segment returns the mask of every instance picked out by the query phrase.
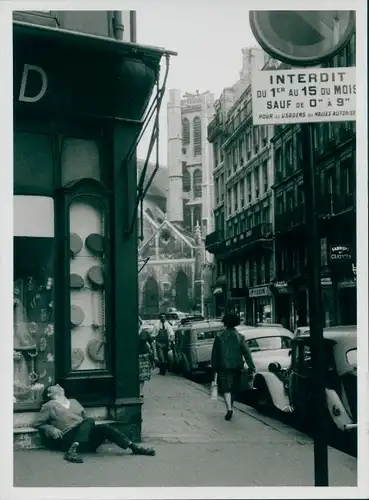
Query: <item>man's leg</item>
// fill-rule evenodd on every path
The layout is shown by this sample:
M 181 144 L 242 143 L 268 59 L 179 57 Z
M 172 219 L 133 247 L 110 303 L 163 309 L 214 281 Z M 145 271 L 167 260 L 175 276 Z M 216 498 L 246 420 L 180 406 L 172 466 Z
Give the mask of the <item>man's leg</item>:
M 159 372 L 161 375 L 165 375 L 165 362 L 164 347 L 162 344 L 158 343 L 157 344 L 157 352 L 158 360 Z
M 119 446 L 120 448 L 125 449 L 129 448 L 135 454 L 154 456 L 156 451 L 152 448 L 147 448 L 139 446 L 135 444 L 124 434 L 108 424 L 102 424 L 94 427 L 91 433 L 90 442 L 91 447 L 95 450 L 106 440 L 115 444 Z
M 63 438 L 64 446 L 68 447 L 67 451 L 64 457 L 64 459 L 70 462 L 77 463 L 81 463 L 83 462 L 82 458 L 78 455 L 79 446 L 82 445 L 82 447 L 87 447 L 90 441 L 93 431 L 95 427 L 95 423 L 93 419 L 87 418 L 75 427 L 65 434 Z

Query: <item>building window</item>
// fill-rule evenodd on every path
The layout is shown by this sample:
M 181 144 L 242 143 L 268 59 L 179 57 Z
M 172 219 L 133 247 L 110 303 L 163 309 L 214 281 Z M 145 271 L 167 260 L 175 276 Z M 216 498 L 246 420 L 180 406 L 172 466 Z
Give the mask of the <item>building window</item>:
M 253 144 L 255 153 L 257 153 L 259 149 L 259 128 L 258 126 L 254 126 L 253 129 Z
M 213 149 L 214 163 L 215 168 L 217 168 L 219 163 L 218 159 L 218 144 L 216 141 L 213 145 Z
M 236 212 L 238 209 L 238 201 L 237 190 L 237 186 L 236 184 L 233 188 L 233 203 L 234 211 Z
M 235 264 L 233 264 L 232 267 L 232 283 L 231 288 L 233 288 L 233 289 L 237 287 L 237 269 Z
M 193 176 L 194 196 L 196 198 L 198 198 L 202 196 L 202 173 L 200 169 L 196 169 L 194 172 Z
M 251 173 L 248 173 L 247 176 L 247 191 L 248 203 L 251 203 L 252 199 L 252 192 L 251 177 Z
M 251 141 L 251 134 L 249 130 L 246 135 L 246 150 L 247 160 L 249 160 L 251 156 L 251 148 L 252 150 Z
M 97 143 L 93 141 L 77 138 L 65 138 L 62 143 L 62 153 L 61 157 L 62 167 L 62 184 L 66 186 L 69 182 L 80 180 L 84 178 L 93 178 L 100 181 L 100 161 L 99 148 Z M 75 168 L 77 164 L 79 168 Z
M 31 133 L 15 132 L 14 137 L 14 183 L 17 188 L 41 188 L 52 192 L 54 184 L 53 157 L 53 145 L 51 136 Z
M 54 268 L 54 203 L 52 198 L 37 196 L 14 196 L 14 254 L 13 319 L 13 394 L 15 406 L 21 408 L 39 406 L 42 402 L 42 393 L 45 387 L 54 383 L 54 359 L 55 355 L 54 346 L 53 272 Z
M 288 212 L 292 211 L 294 207 L 294 191 L 291 189 L 286 192 L 286 207 Z
M 266 280 L 265 263 L 265 257 L 263 256 L 261 257 L 260 268 L 260 282 L 261 284 L 265 284 Z
M 321 265 L 322 267 L 326 267 L 328 264 L 328 257 L 327 242 L 327 238 L 321 238 L 320 242 L 321 252 Z
M 234 147 L 233 152 L 233 172 L 236 172 L 238 167 L 238 151 L 236 147 Z
M 245 263 L 245 284 L 248 288 L 250 284 L 250 263 L 248 259 Z
M 283 194 L 281 194 L 276 197 L 276 215 L 281 215 L 284 211 Z
M 262 220 L 263 223 L 269 223 L 270 221 L 270 209 L 269 205 L 267 205 L 263 207 L 263 211 Z
M 261 221 L 260 220 L 260 211 L 259 207 L 257 207 L 254 214 L 254 224 L 255 226 L 259 226 Z
M 183 177 L 182 181 L 183 185 L 183 191 L 186 192 L 190 192 L 191 190 L 191 177 L 189 172 L 186 168 L 183 172 Z
M 267 161 L 265 162 L 264 162 L 262 166 L 263 184 L 264 193 L 266 193 L 267 192 L 269 187 L 268 180 L 268 165 Z
M 221 193 L 221 200 L 224 200 L 224 174 L 221 174 L 220 179 L 222 180 L 220 181 L 221 183 L 220 189 Z
M 244 207 L 245 203 L 245 178 L 242 178 L 239 184 L 240 199 L 240 203 L 241 207 Z
M 297 185 L 297 205 L 300 206 L 304 204 L 305 198 L 304 186 L 303 183 L 301 183 Z
M 261 131 L 262 145 L 264 148 L 267 144 L 268 138 L 268 127 L 269 126 L 265 125 L 261 127 Z
M 256 199 L 258 199 L 260 194 L 260 182 L 259 167 L 256 167 L 254 171 L 254 179 L 255 191 L 255 195 Z
M 286 175 L 288 176 L 292 174 L 293 172 L 293 149 L 292 140 L 288 140 L 286 143 L 285 147 L 286 159 Z
M 275 161 L 276 177 L 276 181 L 278 182 L 282 180 L 283 176 L 283 170 L 282 159 L 281 148 L 277 148 L 275 152 Z
M 184 147 L 190 143 L 190 127 L 189 120 L 186 118 L 185 117 L 182 121 L 182 143 Z
M 194 145 L 194 156 L 198 156 L 201 155 L 202 145 L 201 125 L 201 121 L 200 117 L 195 117 L 193 121 L 193 137 L 194 137 L 193 141 Z

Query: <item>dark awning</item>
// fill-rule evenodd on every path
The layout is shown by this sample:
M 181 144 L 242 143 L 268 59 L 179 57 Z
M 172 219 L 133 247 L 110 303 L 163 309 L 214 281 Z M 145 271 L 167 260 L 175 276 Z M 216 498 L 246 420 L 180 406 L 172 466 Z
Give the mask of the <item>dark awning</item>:
M 165 48 L 138 44 L 101 36 L 77 32 L 70 30 L 55 28 L 17 21 L 13 21 L 13 28 L 14 34 L 21 34 L 32 35 L 41 39 L 53 39 L 72 46 L 76 48 L 80 47 L 87 48 L 94 51 L 106 51 L 112 53 L 114 52 L 123 55 L 130 56 L 136 59 L 141 56 L 151 56 L 155 58 L 165 55 L 177 55 L 177 52 L 166 50 Z
M 70 116 L 75 115 L 89 117 L 117 119 L 140 123 L 159 75 L 161 58 L 174 53 L 158 47 L 151 47 L 99 36 L 14 21 L 13 25 L 14 89 L 14 98 L 16 109 L 59 116 L 63 114 Z M 42 94 L 42 98 L 32 101 L 32 97 Z M 41 91 L 46 84 L 46 92 Z

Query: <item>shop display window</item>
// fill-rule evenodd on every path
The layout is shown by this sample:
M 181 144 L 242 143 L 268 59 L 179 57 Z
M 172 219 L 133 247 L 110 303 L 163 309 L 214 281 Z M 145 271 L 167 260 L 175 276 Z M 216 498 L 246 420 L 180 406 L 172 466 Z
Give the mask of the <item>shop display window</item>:
M 69 280 L 70 296 L 70 309 L 71 365 L 72 371 L 101 370 L 106 368 L 106 359 L 105 282 L 106 270 L 105 229 L 106 221 L 105 206 L 97 196 L 83 194 L 74 197 L 69 207 L 69 218 L 70 276 Z
M 40 406 L 44 388 L 48 385 L 54 383 L 55 370 L 54 365 L 54 318 L 53 295 L 54 240 L 53 200 L 46 197 L 14 196 L 14 266 L 13 273 L 14 277 L 13 294 L 13 401 L 16 408 Z

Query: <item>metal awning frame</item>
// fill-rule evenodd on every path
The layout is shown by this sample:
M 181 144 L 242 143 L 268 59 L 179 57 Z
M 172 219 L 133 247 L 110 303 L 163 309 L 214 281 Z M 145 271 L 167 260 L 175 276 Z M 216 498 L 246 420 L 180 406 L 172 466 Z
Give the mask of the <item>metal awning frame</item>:
M 167 80 L 169 71 L 169 67 L 170 53 L 165 53 L 166 64 L 165 73 L 162 85 L 160 87 L 160 67 L 158 67 L 156 78 L 156 94 L 145 114 L 143 121 L 143 126 L 139 135 L 132 145 L 130 150 L 123 163 L 125 167 L 132 158 L 148 126 L 155 115 L 154 124 L 144 165 L 138 182 L 135 206 L 130 223 L 126 231 L 127 236 L 133 232 L 137 218 L 137 211 L 140 205 L 140 231 L 139 238 L 142 242 L 144 238 L 143 231 L 143 200 L 159 168 L 159 118 L 162 101 L 165 93 Z M 156 154 L 155 167 L 145 186 L 144 187 L 148 165 L 154 146 L 156 146 Z

